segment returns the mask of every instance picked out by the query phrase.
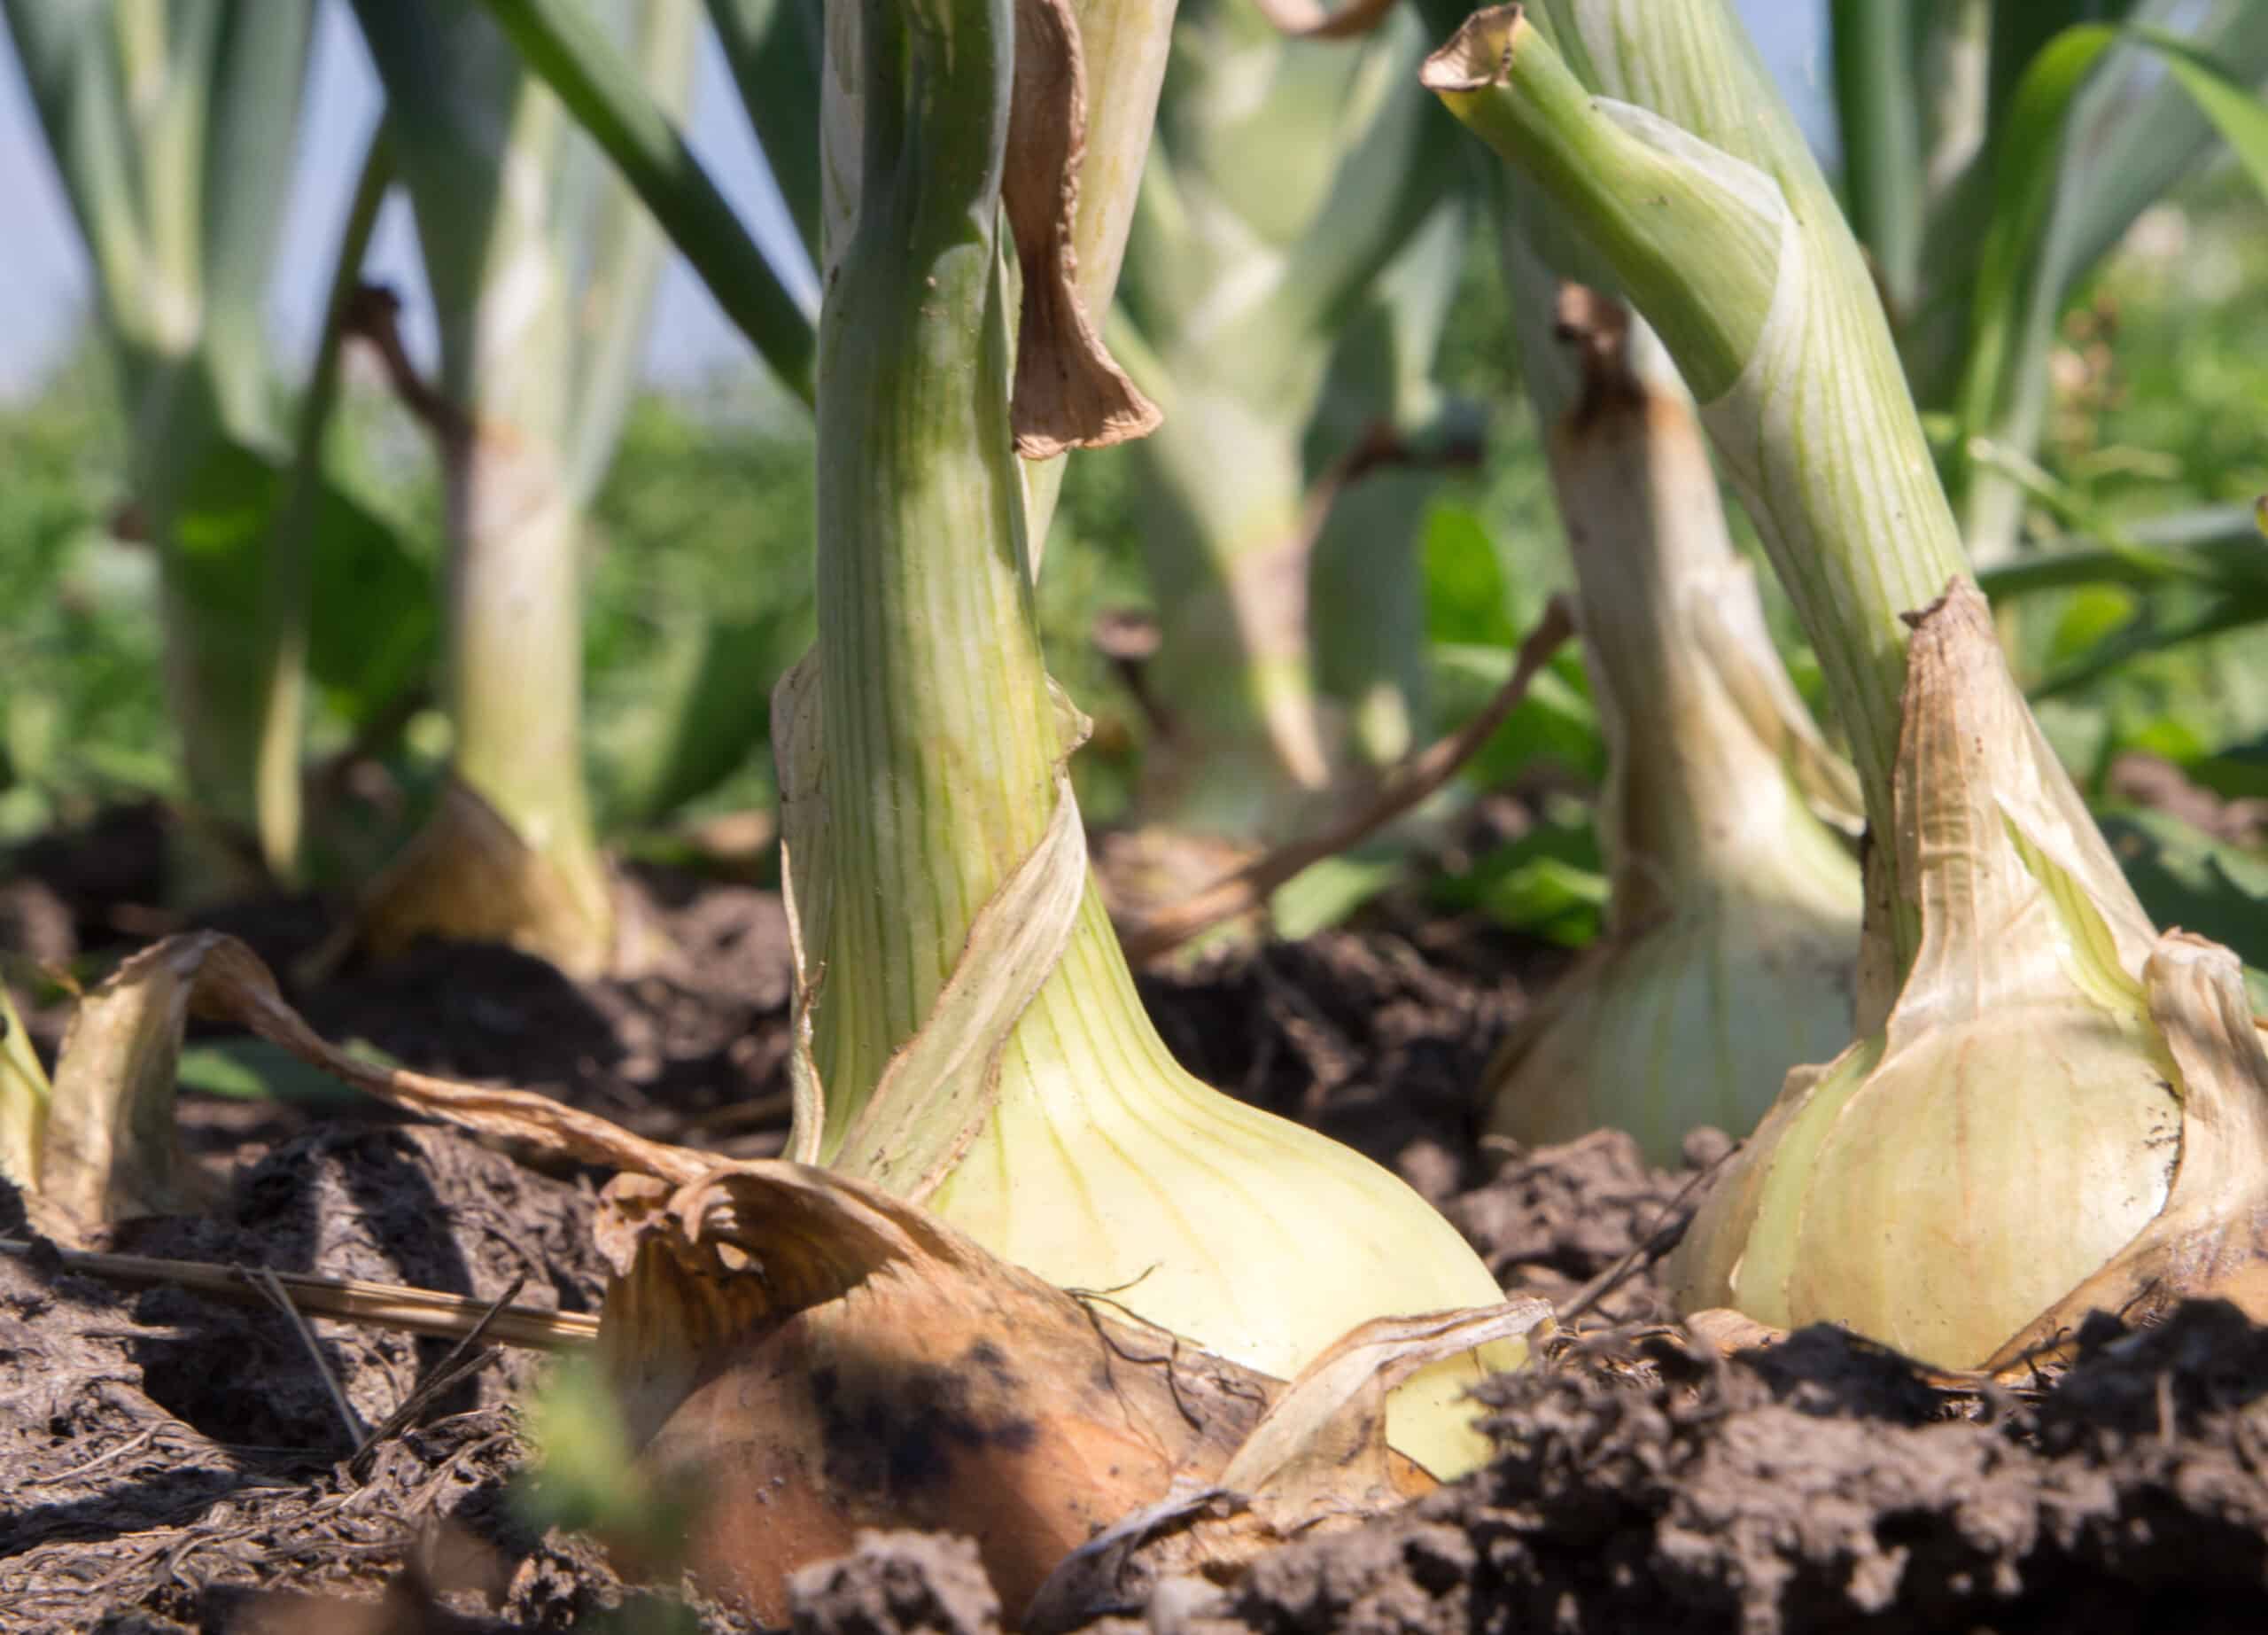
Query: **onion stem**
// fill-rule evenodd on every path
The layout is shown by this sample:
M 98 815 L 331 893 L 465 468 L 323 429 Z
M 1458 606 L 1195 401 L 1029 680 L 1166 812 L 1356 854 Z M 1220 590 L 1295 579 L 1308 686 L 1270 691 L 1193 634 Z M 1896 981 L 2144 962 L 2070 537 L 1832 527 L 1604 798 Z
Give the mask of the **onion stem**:
M 528 71 L 488 12 L 465 0 L 363 0 L 357 12 L 384 84 L 418 117 L 397 121 L 394 140 L 441 323 L 441 378 L 433 388 L 413 378 L 397 351 L 392 367 L 439 446 L 449 536 L 445 703 L 454 730 L 450 784 L 428 827 L 373 888 L 362 913 L 369 938 L 383 951 L 425 932 L 509 941 L 581 977 L 604 969 L 615 956 L 611 887 L 591 818 L 581 760 L 583 510 L 617 432 L 661 261 L 661 234 L 610 175 L 580 244 L 571 230 L 572 133 L 561 103 Z M 693 0 L 658 0 L 640 11 L 634 70 L 660 121 L 689 93 L 695 13 Z
M 1968 568 L 1868 269 L 1800 134 L 1722 0 L 1645 7 L 1635 17 L 1577 0 L 1550 6 L 1550 36 L 1516 5 L 1480 13 L 1426 64 L 1425 79 L 1449 107 L 1556 203 L 1608 262 L 1635 305 L 1660 335 L 1689 385 L 1821 661 L 1831 704 L 1848 736 L 1874 833 L 1889 835 L 1908 612 L 1930 603 Z M 1888 846 L 1876 847 L 1874 891 L 1898 969 L 1910 959 L 1918 924 Z M 1611 97 L 1643 89 L 1643 110 L 1593 94 L 1586 77 Z

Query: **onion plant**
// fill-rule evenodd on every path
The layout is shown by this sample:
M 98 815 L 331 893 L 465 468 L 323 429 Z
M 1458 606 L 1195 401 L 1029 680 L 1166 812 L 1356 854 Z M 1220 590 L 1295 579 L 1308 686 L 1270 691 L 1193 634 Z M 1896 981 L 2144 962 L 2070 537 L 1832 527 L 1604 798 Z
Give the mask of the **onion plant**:
M 789 391 L 809 402 L 813 337 L 812 303 L 742 226 L 683 137 L 672 98 L 658 97 L 584 0 L 484 0 L 484 8 L 532 73 L 557 96 L 682 253 L 714 298 Z M 719 1 L 710 8 L 734 67 L 742 96 L 786 195 L 806 250 L 816 253 L 816 226 L 809 203 L 818 186 L 812 141 L 796 137 L 813 119 L 819 58 L 815 17 L 792 3 L 776 9 L 765 0 Z
M 1586 666 L 1608 744 L 1608 772 L 1596 818 L 1612 888 L 1604 937 L 1524 1018 L 1488 1069 L 1493 1128 L 1527 1143 L 1571 1140 L 1603 1125 L 1631 1132 L 1654 1163 L 1674 1164 L 1687 1132 L 1704 1123 L 1744 1135 L 1766 1111 L 1787 1066 L 1829 1055 L 1849 1038 L 1862 899 L 1858 865 L 1841 829 L 1856 824 L 1857 790 L 1849 767 L 1824 744 L 1773 647 L 1751 568 L 1735 552 L 1693 402 L 1651 333 L 1606 297 L 1553 278 L 1532 245 L 1550 205 L 1517 188 L 1503 255 L 1526 388 L 1536 407 L 1574 572 Z
M 1146 551 L 1158 609 L 1159 645 L 1145 675 L 1161 720 L 1145 759 L 1144 814 L 1166 827 L 1249 842 L 1311 827 L 1318 803 L 1409 751 L 1424 721 L 1417 536 L 1443 441 L 1470 432 L 1449 421 L 1430 370 L 1464 247 L 1462 165 L 1454 127 L 1409 83 L 1424 42 L 1415 17 L 1402 12 L 1355 43 L 1290 40 L 1249 0 L 1184 5 L 1138 207 L 1122 322 L 1136 377 L 1167 409 L 1163 424 L 1138 448 Z
M 786 879 L 798 954 L 796 1107 L 788 1156 L 920 1203 L 987 1250 L 1060 1286 L 1089 1289 L 1233 1360 L 1288 1378 L 1357 1322 L 1384 1313 L 1495 1303 L 1494 1281 L 1453 1229 L 1399 1180 L 1343 1147 L 1228 1099 L 1180 1071 L 1146 1017 L 1090 871 L 1066 768 L 1085 722 L 1042 668 L 1032 583 L 1063 452 L 1142 433 L 1157 416 L 1100 342 L 1166 62 L 1172 6 L 1052 0 L 868 0 L 828 13 L 820 89 L 817 646 L 773 695 Z M 685 169 L 645 165 L 617 75 L 577 72 L 531 54 L 641 187 L 679 246 L 715 285 L 749 249 L 720 250 Z M 1399 1388 L 1388 1411 L 1394 1444 L 1437 1471 L 1462 1468 L 1483 1451 L 1459 1395 L 1480 1365 L 1470 1356 L 1435 1365 Z M 495 15 L 524 22 L 552 0 L 488 0 Z
M 1 8 L 92 265 L 101 328 L 115 364 L 128 427 L 128 486 L 135 524 L 159 555 L 167 699 L 180 741 L 189 824 L 175 889 L 194 898 L 247 884 L 261 862 L 288 872 L 297 845 L 297 713 L 277 702 L 296 697 L 299 680 L 287 630 L 296 613 L 271 595 L 268 551 L 276 476 L 291 445 L 266 335 L 264 312 L 292 160 L 314 12 L 308 0 L 10 0 Z
M 1557 204 L 1669 347 L 1813 642 L 1860 776 L 1870 838 L 1855 1041 L 1829 1065 L 1792 1071 L 1769 1116 L 1710 1193 L 1672 1268 L 1685 1305 L 1729 1304 L 1768 1323 L 1837 1320 L 1943 1365 L 2000 1360 L 2096 1304 L 2147 1309 L 2188 1291 L 2250 1295 L 2267 1065 L 2233 954 L 2177 932 L 2158 938 L 2008 673 L 1930 461 L 1869 270 L 1803 140 L 1722 0 L 1558 0 L 1475 16 L 1426 66 L 1427 81 L 1466 122 Z
M 1045 674 L 1034 612 L 1029 529 L 1015 451 L 1103 441 L 1138 424 L 1089 323 L 1074 321 L 1070 268 L 1046 248 L 1045 221 L 1077 220 L 1085 175 L 1130 173 L 1139 150 L 1064 139 L 1079 98 L 1042 102 L 1049 86 L 1079 85 L 1076 14 L 1038 0 L 874 1 L 831 18 L 827 72 L 826 284 L 819 345 L 819 646 L 775 697 L 785 837 L 802 974 L 798 1104 L 791 1153 L 919 1201 L 990 1250 L 1060 1285 L 1093 1289 L 1223 1356 L 1286 1378 L 1355 1322 L 1387 1312 L 1493 1302 L 1494 1281 L 1455 1232 L 1395 1178 L 1337 1144 L 1220 1095 L 1178 1068 L 1145 1014 L 1090 873 L 1066 767 L 1084 723 Z M 1468 1359 L 1433 1366 L 1401 1389 L 1391 1408 L 1396 1444 L 1437 1471 L 1461 1467 L 1480 1451 L 1457 1397 L 1477 1365 Z M 1001 265 L 1011 228 L 1022 299 L 1012 304 Z
M 582 510 L 606 465 L 634 381 L 664 240 L 636 199 L 584 145 L 557 99 L 524 67 L 508 40 L 472 0 L 369 0 L 357 12 L 389 98 L 388 126 L 416 219 L 441 332 L 439 387 L 410 393 L 439 447 L 448 522 L 446 707 L 454 732 L 449 782 L 428 825 L 373 887 L 363 907 L 362 930 L 382 951 L 425 932 L 510 942 L 580 975 L 608 964 L 615 937 L 610 885 L 590 819 L 581 759 Z M 696 14 L 690 0 L 662 0 L 635 9 L 639 76 L 664 107 L 680 105 L 689 87 Z
M 656 105 L 573 0 L 484 0 L 489 12 L 616 165 L 729 317 L 791 390 L 811 400 L 814 315 L 797 286 L 735 219 L 664 109 Z M 1077 289 L 1090 311 L 1107 312 L 1116 287 L 1165 62 L 1174 0 L 1086 1 L 1075 5 L 1087 72 L 1083 88 L 1087 145 L 1082 193 L 1068 239 Z M 824 272 L 827 219 L 822 168 L 855 169 L 857 153 L 827 149 L 819 119 L 824 15 L 816 0 L 709 0 L 708 10 L 744 108 L 805 252 Z M 1029 460 L 1021 472 L 1037 570 L 1064 466 L 1059 455 Z

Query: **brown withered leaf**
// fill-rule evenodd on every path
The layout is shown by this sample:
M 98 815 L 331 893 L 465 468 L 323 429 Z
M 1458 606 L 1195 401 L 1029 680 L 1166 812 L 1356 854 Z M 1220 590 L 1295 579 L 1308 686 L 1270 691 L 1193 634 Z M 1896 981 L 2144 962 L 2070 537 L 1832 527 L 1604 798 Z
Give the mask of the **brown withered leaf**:
M 1729 1307 L 1712 1307 L 1689 1313 L 1682 1320 L 1683 1327 L 1707 1352 L 1727 1357 L 1744 1351 L 1772 1346 L 1785 1339 L 1788 1331 L 1754 1320 Z
M 88 1230 L 127 1219 L 194 1211 L 208 1200 L 211 1188 L 182 1150 L 175 1117 L 175 1071 L 197 974 L 211 935 L 172 938 L 136 954 L 77 1005 L 60 1047 L 38 1155 L 35 1211 L 42 1228 L 76 1241 Z
M 470 1085 L 361 1060 L 324 1041 L 283 999 L 273 974 L 249 947 L 231 937 L 208 932 L 168 938 L 137 958 L 167 957 L 189 981 L 193 1014 L 244 1027 L 299 1059 L 391 1105 L 441 1118 L 466 1128 L 595 1164 L 678 1182 L 693 1180 L 710 1168 L 709 1156 L 640 1137 L 603 1118 L 531 1092 Z
M 1101 448 L 1145 435 L 1158 424 L 1161 414 L 1110 355 L 1079 291 L 1074 236 L 1085 140 L 1086 85 L 1078 27 L 1068 0 L 1017 0 L 1014 82 L 1001 196 L 1022 271 L 1022 296 L 1011 409 L 1017 453 L 1027 460 L 1047 460 L 1075 448 Z
M 588 978 L 630 962 L 619 960 L 606 912 L 583 901 L 555 864 L 529 846 L 500 812 L 469 785 L 451 777 L 430 821 L 369 885 L 350 924 L 315 955 L 307 975 L 321 976 L 358 942 L 383 959 L 397 956 L 421 937 L 502 943 L 548 962 L 571 976 Z

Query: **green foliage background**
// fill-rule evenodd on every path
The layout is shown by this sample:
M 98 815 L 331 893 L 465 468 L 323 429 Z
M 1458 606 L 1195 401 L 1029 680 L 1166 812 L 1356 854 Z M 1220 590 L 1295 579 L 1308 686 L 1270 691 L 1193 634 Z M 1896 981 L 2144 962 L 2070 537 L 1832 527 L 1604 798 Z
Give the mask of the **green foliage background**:
M 812 448 L 806 419 L 750 365 L 692 391 L 641 397 L 594 513 L 588 558 L 588 762 L 600 818 L 615 843 L 636 851 L 693 819 L 770 802 L 765 703 L 772 682 L 811 640 Z M 99 361 L 85 347 L 33 400 L 0 411 L 0 845 L 85 821 L 107 802 L 173 796 L 176 769 L 162 710 L 154 564 L 146 549 L 111 535 L 125 451 L 118 409 Z M 2031 518 L 2040 539 L 2268 493 L 2268 206 L 2225 167 L 2157 210 L 2083 294 L 2067 327 L 2057 407 L 2042 463 L 2060 497 Z M 1522 403 L 1494 247 L 1476 236 L 1442 365 L 1448 386 L 1492 407 L 1487 457 L 1476 474 L 1448 484 L 1422 540 L 1438 728 L 1461 720 L 1503 676 L 1512 642 L 1567 577 L 1531 419 Z M 2120 751 L 2156 753 L 2222 798 L 2268 798 L 2268 635 L 2259 627 L 2137 658 L 2041 710 L 2059 748 L 2100 799 Z M 1434 883 L 1442 907 L 1480 909 L 1563 942 L 1589 938 L 1603 895 L 1581 795 L 1603 766 L 1579 663 L 1567 654 L 1473 767 L 1472 781 L 1524 790 L 1535 819 L 1519 838 Z M 1052 667 L 1099 723 L 1076 770 L 1089 817 L 1107 823 L 1123 811 L 1144 734 L 1132 696 L 1088 640 L 1099 611 L 1145 605 L 1131 466 L 1122 452 L 1075 459 L 1042 580 L 1040 603 Z M 2162 911 L 2268 960 L 2264 868 L 2155 813 L 2120 823 L 2121 844 Z M 440 502 L 423 440 L 378 387 L 357 376 L 332 464 L 341 487 L 400 531 L 433 572 Z M 2049 675 L 2128 621 L 2173 619 L 2183 592 L 2093 587 L 2038 596 L 2024 605 L 2020 659 L 2031 680 Z M 371 745 L 413 813 L 447 754 L 446 726 L 416 698 L 324 697 L 310 726 L 310 759 L 332 755 L 393 712 L 400 729 Z M 431 605 L 429 580 L 396 587 L 355 613 L 370 621 L 413 619 Z M 1800 685 L 1815 671 L 1776 606 Z M 333 855 L 333 875 L 369 860 Z

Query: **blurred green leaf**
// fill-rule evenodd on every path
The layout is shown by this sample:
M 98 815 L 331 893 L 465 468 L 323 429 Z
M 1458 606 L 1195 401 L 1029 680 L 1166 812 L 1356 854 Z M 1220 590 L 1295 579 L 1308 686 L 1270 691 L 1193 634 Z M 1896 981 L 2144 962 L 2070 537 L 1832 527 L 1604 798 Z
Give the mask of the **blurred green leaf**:
M 2181 759 L 2182 769 L 2190 780 L 2225 799 L 2268 798 L 2268 735 L 2248 743 L 2236 745 L 2213 754 L 2201 754 Z
M 97 742 L 85 744 L 81 751 L 85 768 L 103 782 L 113 785 L 117 793 L 139 798 L 167 797 L 174 793 L 178 774 L 174 760 L 153 744 L 129 744 Z
M 2168 66 L 2252 177 L 2256 186 L 2268 195 L 2268 103 L 2227 74 L 2221 64 L 2187 41 L 2155 29 L 2137 29 L 2132 32 L 2163 54 Z
M 1596 715 L 1589 701 L 1579 657 L 1565 650 L 1534 678 L 1529 692 L 1462 772 L 1465 781 L 1486 787 L 1502 785 L 1531 764 L 1545 761 L 1594 784 L 1604 776 L 1606 751 Z M 1477 713 L 1510 675 L 1513 657 L 1510 649 L 1441 642 L 1429 650 L 1433 690 L 1442 717 L 1461 721 Z
M 2128 621 L 2136 608 L 2136 598 L 2129 592 L 2118 587 L 2097 586 L 2085 588 L 2070 597 L 2049 639 L 2048 662 L 2058 667 L 2064 666 Z
M 362 724 L 405 690 L 426 680 L 438 660 L 440 636 L 432 567 L 410 551 L 397 531 L 345 491 L 327 483 L 322 494 L 312 550 L 309 671 L 334 708 L 353 723 Z
M 1476 513 L 1463 506 L 1445 502 L 1435 505 L 1426 523 L 1422 544 L 1426 636 L 1428 641 L 1511 648 L 1518 639 L 1510 619 L 1505 576 L 1488 530 Z
M 1980 432 L 1992 423 L 2018 316 L 2019 283 L 2050 208 L 2070 104 L 2104 54 L 2119 38 L 2115 27 L 2085 23 L 2065 29 L 2047 43 L 2024 68 L 1998 135 L 2000 149 L 1994 185 L 1994 208 L 1981 254 L 1975 293 L 1969 378 L 1963 394 L 1963 420 L 1969 432 Z
M 270 1101 L 299 1105 L 336 1107 L 362 1101 L 360 1092 L 263 1039 L 245 1039 L 184 1047 L 180 1055 L 175 1080 L 177 1087 L 244 1101 Z
M 709 15 L 768 167 L 809 256 L 816 263 L 820 249 L 820 92 L 825 21 L 820 0 L 707 0 Z
M 350 721 L 358 721 L 428 673 L 438 650 L 437 606 L 431 567 L 410 553 L 394 530 L 345 491 L 325 484 L 312 542 L 309 671 L 331 702 Z M 276 510 L 286 496 L 289 475 L 281 462 L 240 444 L 223 443 L 199 466 L 187 491 L 176 526 L 180 580 L 202 620 L 241 622 L 246 632 L 258 629 L 264 614 L 270 533 Z M 260 654 L 249 640 L 232 650 L 248 689 L 261 685 Z
M 514 1479 L 513 1507 L 540 1530 L 554 1526 L 578 1531 L 598 1531 L 636 1550 L 651 1575 L 666 1578 L 669 1564 L 680 1555 L 701 1495 L 677 1489 L 664 1493 L 642 1476 L 625 1429 L 619 1403 L 593 1358 L 575 1355 L 560 1362 L 527 1408 L 528 1431 L 539 1452 L 535 1466 Z
M 1978 583 L 1995 603 L 2055 589 L 2094 584 L 2124 584 L 2144 588 L 2165 584 L 2196 583 L 2233 589 L 2245 587 L 2268 588 L 2268 551 L 2253 522 L 2250 507 L 2229 505 L 2200 508 L 2124 525 L 2108 525 L 2097 516 L 2081 535 L 2066 535 L 2016 561 L 1983 571 Z M 2092 510 L 2082 496 L 2065 494 L 2075 510 Z
M 2230 845 L 2163 812 L 2143 810 L 2106 815 L 2102 829 L 2137 894 L 2161 928 L 2179 927 L 2229 946 L 2246 962 L 2256 1008 L 2268 1014 L 2268 981 L 2257 968 L 2268 965 L 2268 860 Z
M 730 319 L 787 385 L 807 402 L 812 401 L 816 346 L 815 315 L 787 285 L 717 188 L 670 116 L 577 0 L 486 0 L 487 9 L 535 74 L 541 77 L 617 167 Z M 384 16 L 384 8 L 365 4 L 366 18 Z
M 2162 716 L 2148 720 L 2126 723 L 2118 745 L 2122 750 L 2135 751 L 2160 757 L 2186 768 L 2206 753 L 2209 746 L 2192 726 L 2170 717 Z
M 750 617 L 710 619 L 683 643 L 682 658 L 672 660 L 671 684 L 653 710 L 646 759 L 625 774 L 621 815 L 628 821 L 651 822 L 717 788 L 768 737 L 770 689 L 797 657 L 807 630 L 794 609 Z
M 1373 846 L 1356 853 L 1326 858 L 1314 864 L 1278 889 L 1270 898 L 1270 915 L 1277 936 L 1293 942 L 1341 923 L 1366 903 L 1389 887 L 1403 870 L 1398 847 Z
M 174 557 L 168 587 L 191 619 L 207 629 L 234 630 L 236 640 L 209 640 L 198 645 L 207 680 L 198 693 L 214 702 L 236 701 L 253 709 L 265 684 L 266 659 L 255 634 L 263 628 L 268 544 L 271 520 L 281 493 L 281 472 L 275 462 L 241 444 L 217 440 L 189 474 L 174 514 Z
M 1973 439 L 2023 459 L 2037 451 L 2051 415 L 2050 354 L 2058 339 L 2057 317 L 2079 284 L 2148 208 L 2195 168 L 2218 132 L 2188 79 L 2222 74 L 2225 102 L 2242 99 L 2241 82 L 2268 72 L 2268 10 L 2251 0 L 2140 0 L 2121 24 L 2091 19 L 2053 35 L 2024 64 L 2012 97 L 1996 96 L 1995 157 L 1991 189 L 1977 191 L 1978 206 L 1989 208 L 1969 306 L 1967 362 L 1958 395 L 1963 437 L 1954 454 L 1953 483 L 1971 548 L 1988 562 L 2004 558 L 2015 543 L 2025 498 L 2006 471 L 1969 459 Z M 1995 43 L 2000 48 L 2039 36 L 2036 30 L 2009 29 Z M 1998 7 L 2000 18 L 2019 12 L 2046 19 L 2039 7 Z M 2164 26 L 2179 25 L 2186 37 L 2176 40 Z
M 719 807 L 767 806 L 773 797 L 768 759 L 757 751 L 768 734 L 769 691 L 816 633 L 811 573 L 813 464 L 807 417 L 775 399 L 776 416 L 750 417 L 759 378 L 750 366 L 706 401 L 643 394 L 627 417 L 619 450 L 592 505 L 598 546 L 592 555 L 585 635 L 592 783 L 598 810 L 607 824 L 652 824 L 689 805 Z
M 1581 946 L 1596 939 L 1610 891 L 1594 829 L 1587 821 L 1546 819 L 1526 834 L 1482 858 L 1465 876 L 1444 876 L 1434 884 L 1433 897 L 1443 907 L 1463 911 L 1480 910 L 1502 924 L 1566 946 Z
M 2159 653 L 2268 621 L 2268 595 L 2220 596 L 2197 606 L 2163 614 L 2148 607 L 2116 628 L 2031 689 L 2034 697 L 2050 697 L 2074 691 L 2137 658 Z

